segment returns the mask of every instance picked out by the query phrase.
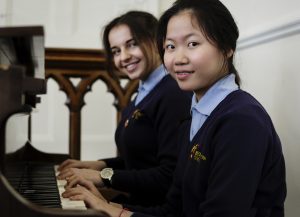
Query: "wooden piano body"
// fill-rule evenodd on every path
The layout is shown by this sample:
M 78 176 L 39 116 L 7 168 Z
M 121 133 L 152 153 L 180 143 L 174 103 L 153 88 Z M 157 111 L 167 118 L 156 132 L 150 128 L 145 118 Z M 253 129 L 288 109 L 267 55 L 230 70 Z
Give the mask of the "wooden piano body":
M 63 210 L 60 208 L 51 208 L 42 206 L 27 199 L 17 190 L 8 177 L 12 172 L 9 166 L 17 164 L 22 166 L 30 162 L 50 165 L 54 165 L 69 157 L 68 155 L 54 154 L 43 153 L 34 148 L 30 143 L 30 129 L 27 139 L 24 143 L 24 146 L 11 153 L 7 153 L 6 134 L 6 126 L 9 119 L 18 113 L 29 117 L 32 110 L 35 106 L 40 101 L 38 95 L 46 93 L 46 81 L 44 77 L 44 58 L 43 31 L 42 27 L 12 27 L 10 28 L 0 28 L 0 207 L 1 217 L 37 216 L 42 217 L 59 216 L 81 216 L 96 217 L 107 216 L 105 213 L 89 209 L 87 210 Z M 19 178 L 20 174 L 16 173 L 16 177 Z M 30 122 L 30 118 L 28 118 L 28 125 Z

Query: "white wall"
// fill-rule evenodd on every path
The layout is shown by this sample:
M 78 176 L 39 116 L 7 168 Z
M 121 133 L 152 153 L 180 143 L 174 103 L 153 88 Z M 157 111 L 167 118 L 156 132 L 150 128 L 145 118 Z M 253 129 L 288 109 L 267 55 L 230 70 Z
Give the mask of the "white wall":
M 254 0 L 250 1 L 230 0 L 224 0 L 223 2 L 233 14 L 240 28 L 240 36 L 236 60 L 236 64 L 242 79 L 242 87 L 256 97 L 264 106 L 269 113 L 273 121 L 282 142 L 286 161 L 288 189 L 288 195 L 286 203 L 286 217 L 293 217 L 298 216 L 300 212 L 300 171 L 298 165 L 298 157 L 300 153 L 300 113 L 300 88 L 297 84 L 300 79 L 300 63 L 299 59 L 300 41 L 300 0 L 294 0 L 281 1 L 277 0 Z M 0 25 L 44 24 L 46 31 L 46 47 L 100 48 L 99 34 L 102 25 L 121 12 L 131 8 L 149 10 L 157 16 L 174 1 L 170 0 L 157 1 L 151 0 L 112 0 L 108 5 L 106 1 L 94 0 L 43 0 L 0 0 Z M 95 159 L 108 156 L 115 156 L 113 137 L 115 126 L 115 109 L 112 105 L 113 99 L 106 91 L 106 87 L 102 83 L 97 82 L 85 99 L 88 105 L 83 108 L 82 121 L 82 146 L 82 159 Z M 59 91 L 57 85 L 50 80 L 47 95 L 43 100 L 43 104 L 39 105 L 40 112 L 35 115 L 33 125 L 33 141 L 43 150 L 50 152 L 67 152 L 68 135 L 66 130 L 68 124 L 67 109 L 64 105 L 66 98 L 64 94 Z M 98 102 L 100 98 L 105 106 L 100 106 Z

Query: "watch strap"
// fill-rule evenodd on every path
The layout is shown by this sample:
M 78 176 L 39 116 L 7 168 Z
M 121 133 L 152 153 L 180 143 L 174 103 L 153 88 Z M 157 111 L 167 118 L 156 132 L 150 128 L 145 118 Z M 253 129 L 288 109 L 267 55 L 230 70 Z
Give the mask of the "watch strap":
M 103 178 L 102 177 L 103 184 L 104 182 L 105 187 L 111 187 L 112 185 L 111 186 L 111 181 L 109 179 Z

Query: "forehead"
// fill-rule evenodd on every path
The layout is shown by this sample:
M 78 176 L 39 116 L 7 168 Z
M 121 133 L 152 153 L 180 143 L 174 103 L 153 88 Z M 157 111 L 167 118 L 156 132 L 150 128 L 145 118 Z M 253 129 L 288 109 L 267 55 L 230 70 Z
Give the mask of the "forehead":
M 167 28 L 167 36 L 176 36 L 181 34 L 187 31 L 194 32 L 202 32 L 202 30 L 200 29 L 198 21 L 191 10 L 184 10 L 171 17 L 168 23 Z
M 111 47 L 118 46 L 120 46 L 133 38 L 132 35 L 130 28 L 126 25 L 125 24 L 121 24 L 116 26 L 111 29 L 108 35 L 108 39 Z

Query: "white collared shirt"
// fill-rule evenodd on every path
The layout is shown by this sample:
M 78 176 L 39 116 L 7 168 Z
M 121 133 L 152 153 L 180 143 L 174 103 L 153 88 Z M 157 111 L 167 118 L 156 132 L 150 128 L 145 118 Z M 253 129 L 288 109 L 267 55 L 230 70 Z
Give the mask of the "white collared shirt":
M 195 93 L 194 94 L 192 100 L 191 110 L 192 120 L 190 131 L 190 140 L 191 142 L 195 135 L 200 129 L 208 117 L 211 113 L 224 98 L 232 92 L 238 89 L 239 88 L 237 84 L 235 82 L 235 75 L 233 74 L 229 74 L 215 83 L 204 95 L 197 103 L 197 101 Z
M 161 65 L 153 71 L 145 81 L 140 81 L 139 87 L 138 90 L 138 94 L 135 100 L 135 105 L 136 105 L 144 99 L 148 94 L 161 80 L 164 77 L 168 74 L 164 66 L 162 65 Z

